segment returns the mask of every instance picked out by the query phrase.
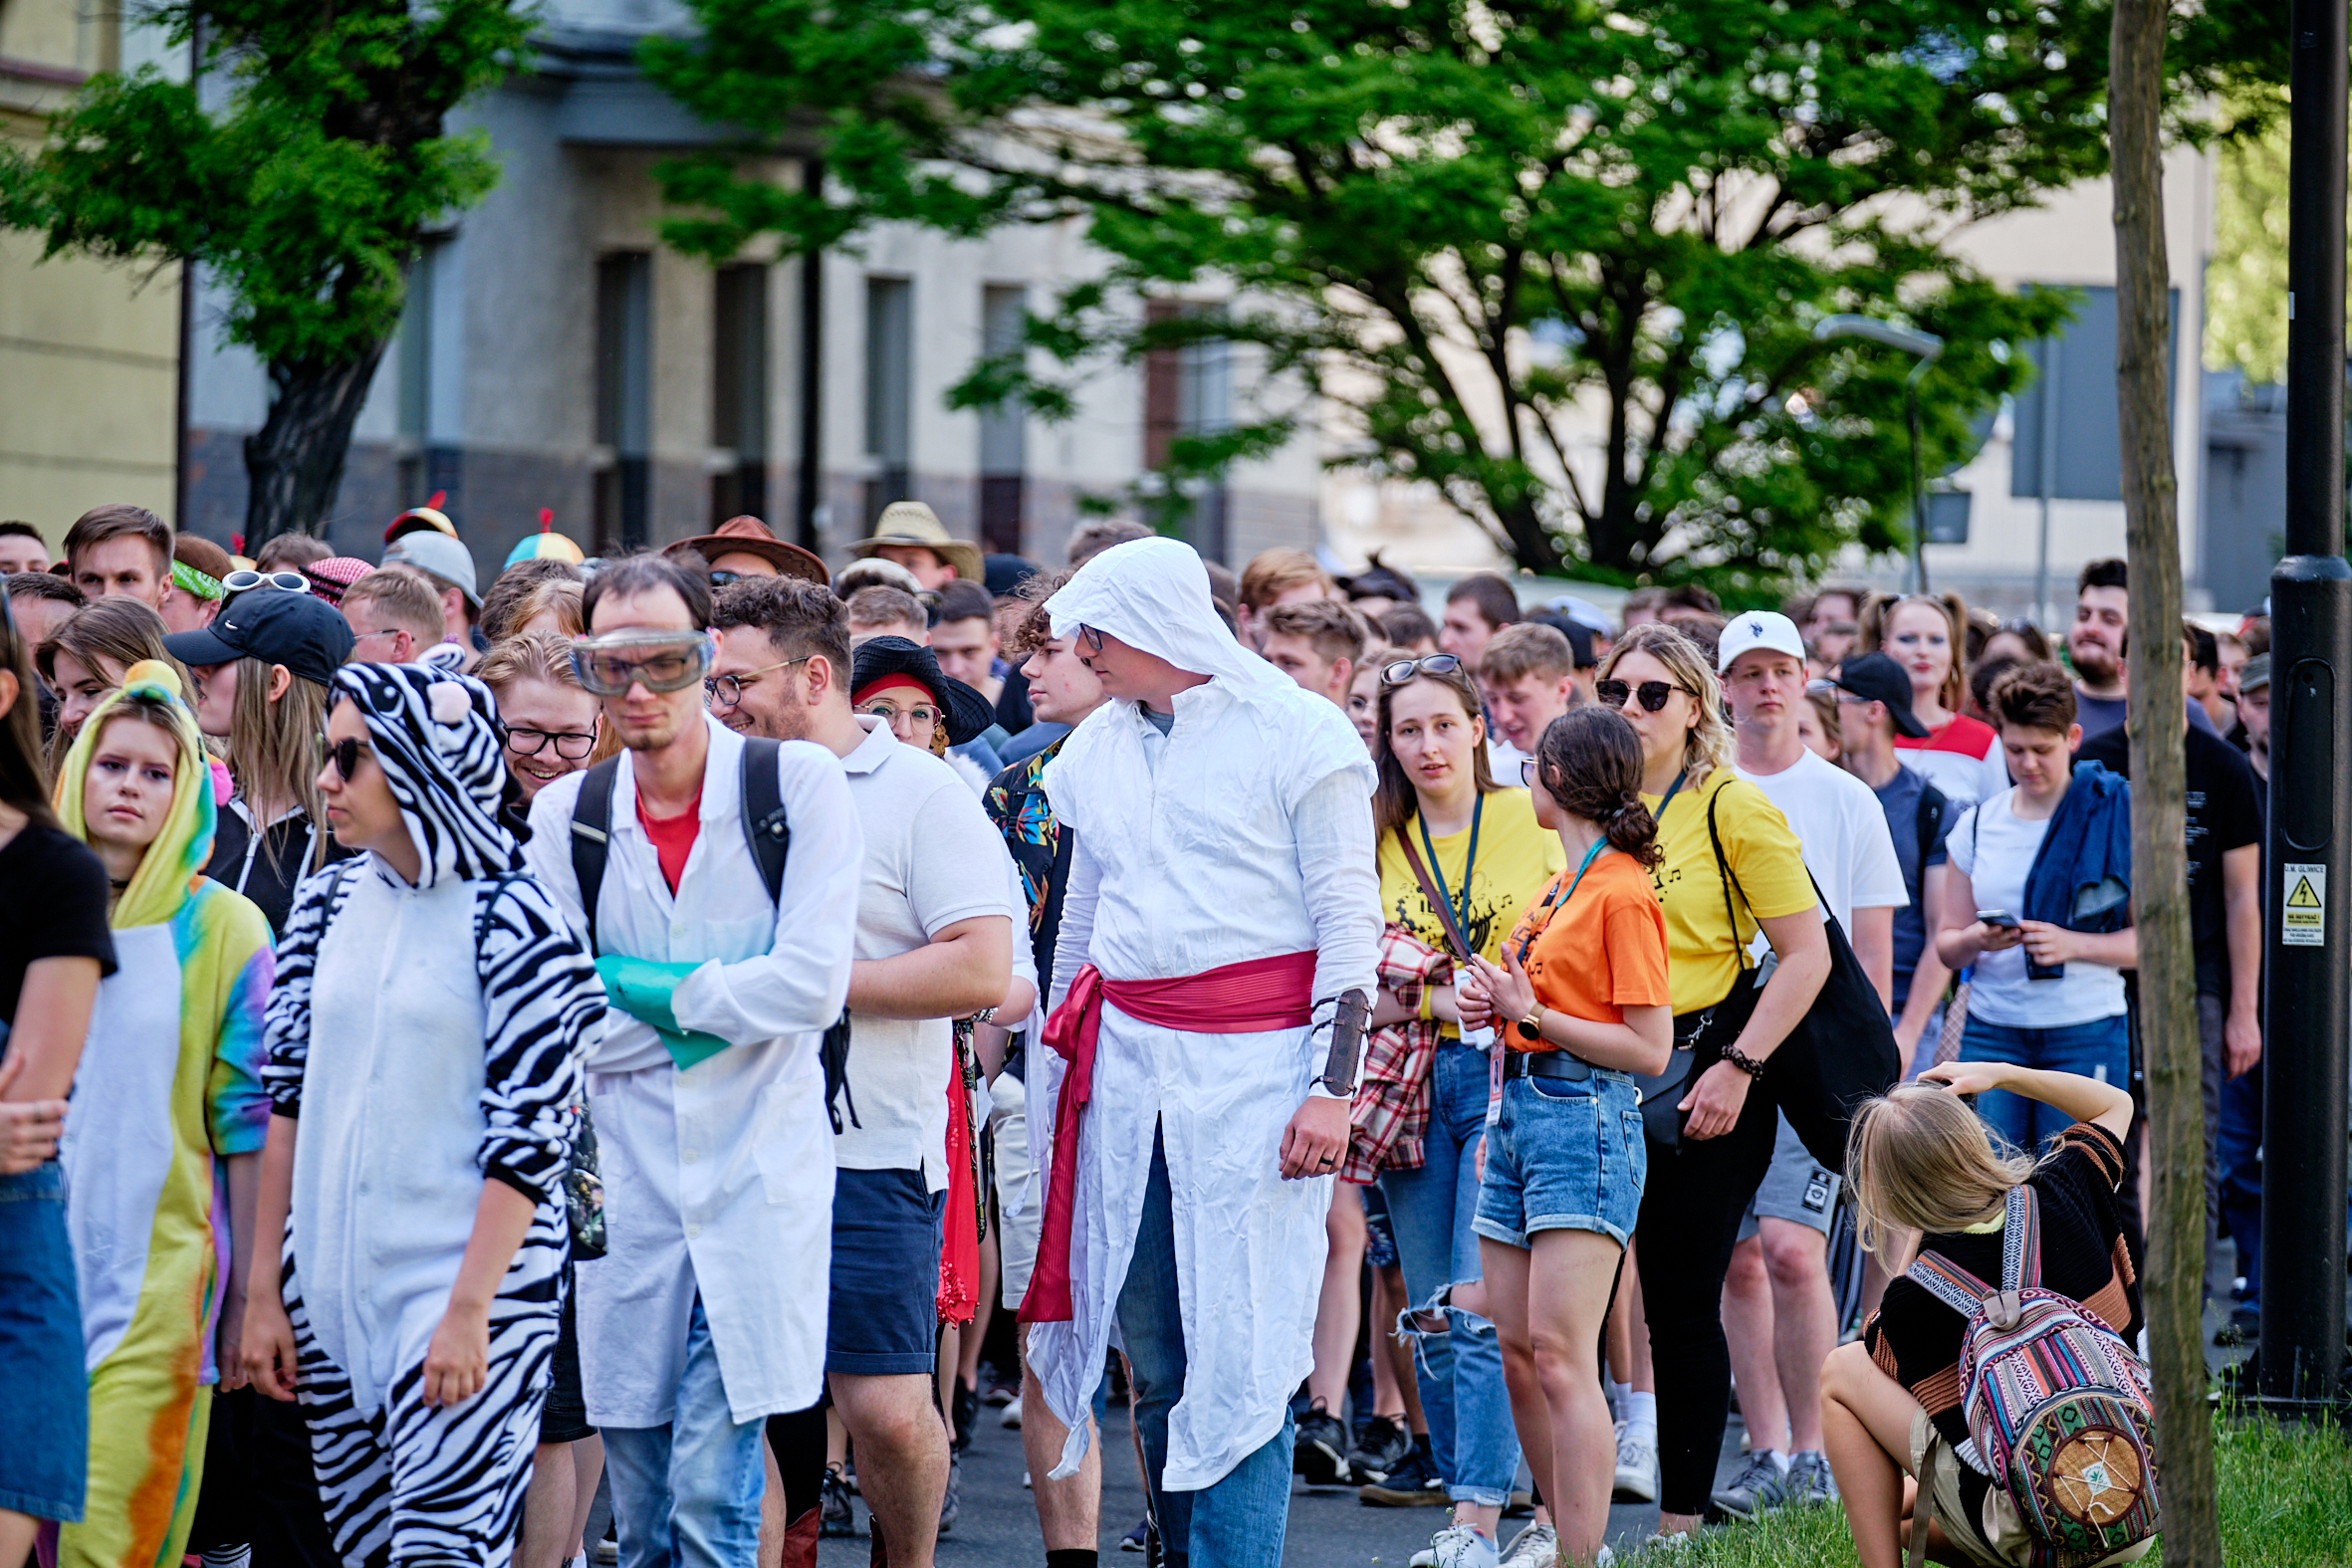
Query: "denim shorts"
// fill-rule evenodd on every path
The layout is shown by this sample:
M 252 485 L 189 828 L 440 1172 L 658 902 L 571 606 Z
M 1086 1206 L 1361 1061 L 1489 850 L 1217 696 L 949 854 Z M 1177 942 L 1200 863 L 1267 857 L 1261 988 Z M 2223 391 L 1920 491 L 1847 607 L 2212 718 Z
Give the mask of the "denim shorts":
M 935 1368 L 939 1324 L 937 1309 L 946 1192 L 929 1193 L 921 1169 L 837 1170 L 832 1216 L 826 1371 L 852 1375 L 929 1375 Z
M 30 1172 L 0 1176 L 0 1384 L 8 1389 L 7 1418 L 0 1422 L 0 1507 L 39 1519 L 78 1522 L 83 1514 L 89 1444 L 85 1354 L 76 1271 L 67 1229 L 62 1167 L 53 1159 Z
M 1390 1215 L 1385 1196 L 1377 1184 L 1373 1183 L 1359 1189 L 1366 1222 L 1366 1263 L 1375 1268 L 1397 1267 L 1398 1257 Z
M 1584 1081 L 1529 1076 L 1505 1081 L 1498 1119 L 1488 1130 L 1485 1168 L 1474 1225 L 1478 1234 L 1526 1248 L 1532 1234 L 1543 1230 L 1582 1230 L 1606 1234 L 1623 1244 L 1634 1231 L 1646 1178 L 1647 1154 L 1636 1088 L 1627 1075 L 1596 1069 Z

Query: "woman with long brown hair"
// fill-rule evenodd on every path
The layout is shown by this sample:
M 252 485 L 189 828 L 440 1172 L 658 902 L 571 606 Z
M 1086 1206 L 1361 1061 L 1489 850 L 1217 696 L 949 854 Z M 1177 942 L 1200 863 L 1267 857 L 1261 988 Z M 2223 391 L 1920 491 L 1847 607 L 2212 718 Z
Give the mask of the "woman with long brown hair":
M 84 722 L 102 701 L 120 686 L 129 667 L 148 659 L 170 661 L 163 642 L 168 630 L 159 615 L 145 602 L 118 595 L 96 600 L 74 611 L 34 653 L 39 675 L 59 701 L 57 721 L 45 761 L 47 774 L 54 779 Z
M 1968 621 L 1966 605 L 1957 594 L 1878 596 L 1865 607 L 1861 630 L 1861 650 L 1886 652 L 1906 671 L 1912 686 L 1912 715 L 1930 734 L 1920 740 L 1899 735 L 1894 742 L 1903 763 L 1919 771 L 1961 808 L 2008 787 L 2008 775 L 1999 739 L 1992 726 L 1967 714 L 1965 637 Z

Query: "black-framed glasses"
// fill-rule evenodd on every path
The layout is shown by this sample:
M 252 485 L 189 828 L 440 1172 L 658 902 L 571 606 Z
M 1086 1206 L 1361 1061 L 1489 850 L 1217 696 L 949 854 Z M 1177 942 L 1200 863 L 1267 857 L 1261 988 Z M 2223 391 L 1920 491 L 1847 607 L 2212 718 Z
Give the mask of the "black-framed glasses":
M 1643 711 L 1654 714 L 1661 711 L 1673 693 L 1681 692 L 1696 699 L 1699 695 L 1688 688 L 1671 682 L 1656 680 L 1642 682 L 1637 687 L 1613 678 L 1596 681 L 1595 694 L 1600 704 L 1613 709 L 1623 709 L 1630 699 L 1637 699 Z
M 1462 668 L 1462 661 L 1455 655 L 1441 652 L 1412 659 L 1396 661 L 1384 666 L 1381 671 L 1382 682 L 1386 685 L 1399 685 L 1420 674 L 1441 675 L 1453 673 Z
M 531 727 L 507 726 L 506 731 L 506 748 L 518 756 L 538 756 L 552 744 L 558 757 L 568 761 L 583 761 L 593 751 L 597 738 L 594 732 L 551 732 Z
M 745 683 L 749 678 L 802 663 L 816 656 L 812 653 L 751 670 L 707 678 L 703 681 L 707 702 L 710 706 L 731 709 L 740 704 Z
M 345 784 L 353 783 L 365 743 L 356 738 L 348 738 L 338 741 L 322 735 L 319 740 L 323 765 L 332 765 Z
M 1099 654 L 1102 650 L 1104 642 L 1104 634 L 1099 630 L 1082 623 L 1076 627 L 1077 637 L 1091 653 Z

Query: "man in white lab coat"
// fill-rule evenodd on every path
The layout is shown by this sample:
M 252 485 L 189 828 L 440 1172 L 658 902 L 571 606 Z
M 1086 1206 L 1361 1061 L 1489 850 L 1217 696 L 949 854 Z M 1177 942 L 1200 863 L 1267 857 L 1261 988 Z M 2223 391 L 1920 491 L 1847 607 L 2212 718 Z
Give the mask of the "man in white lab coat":
M 777 751 L 779 797 L 792 838 L 773 902 L 744 824 L 742 778 L 745 740 L 705 716 L 703 682 L 712 654 L 708 580 L 657 557 L 616 560 L 590 581 L 576 665 L 625 747 L 609 780 L 600 886 L 592 911 L 585 906 L 576 858 L 578 810 L 597 769 L 552 783 L 534 800 L 526 862 L 595 953 L 613 1009 L 589 1067 L 588 1104 L 599 1141 L 608 1254 L 578 1266 L 581 1351 L 588 1417 L 603 1433 L 624 1568 L 754 1568 L 763 1485 L 762 1420 L 815 1405 L 823 1388 L 826 1323 L 825 1278 L 834 1171 L 818 1042 L 842 1008 L 849 979 L 864 839 L 837 760 L 817 746 L 785 742 Z
M 1058 820 L 1077 834 L 1055 966 L 1056 1012 L 1045 1033 L 1062 1068 L 1041 1250 L 1024 1311 L 1031 1359 L 1049 1403 L 1072 1433 L 1057 1474 L 1072 1473 L 1087 1442 L 1085 1416 L 1114 1320 L 1136 1377 L 1137 1415 L 1161 1537 L 1171 1563 L 1243 1568 L 1280 1564 L 1293 1460 L 1288 1398 L 1309 1368 L 1331 1179 L 1346 1143 L 1362 1005 L 1371 993 L 1379 934 L 1369 759 L 1345 714 L 1239 646 L 1215 612 L 1200 558 L 1176 541 L 1145 539 L 1091 559 L 1048 603 L 1056 637 L 1069 636 L 1110 697 L 1071 734 L 1042 780 Z

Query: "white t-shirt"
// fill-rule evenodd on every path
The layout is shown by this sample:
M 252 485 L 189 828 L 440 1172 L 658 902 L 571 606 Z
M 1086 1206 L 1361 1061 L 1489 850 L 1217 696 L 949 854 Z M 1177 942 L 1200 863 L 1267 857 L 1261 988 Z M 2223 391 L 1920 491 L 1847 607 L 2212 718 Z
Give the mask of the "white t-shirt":
M 861 963 L 890 958 L 926 945 L 942 928 L 988 914 L 1017 918 L 1003 840 L 956 770 L 928 753 L 896 742 L 885 724 L 860 716 L 870 734 L 842 763 L 866 838 L 854 955 Z M 948 1186 L 945 1139 L 953 1053 L 951 1020 L 868 1017 L 853 1010 L 841 1130 L 833 1141 L 837 1167 L 864 1170 L 923 1169 L 929 1192 Z
M 1869 785 L 1806 749 L 1795 764 L 1775 774 L 1762 775 L 1741 768 L 1740 775 L 1757 784 L 1779 809 L 1798 840 L 1806 864 L 1828 908 L 1850 937 L 1854 909 L 1907 906 L 1909 897 L 1883 809 Z
M 2068 962 L 2060 979 L 2028 980 L 2026 954 L 2021 946 L 1998 953 L 1986 952 L 1976 961 L 1969 997 L 1969 1015 L 1985 1022 L 2016 1027 L 2059 1027 L 2111 1017 L 2126 1010 L 2124 984 L 2119 970 L 2078 960 Z M 1976 909 L 2004 910 L 2022 917 L 2025 881 L 2049 827 L 2049 819 L 2022 820 L 2013 813 L 2014 788 L 1998 793 L 1960 817 L 1947 841 L 1951 865 L 1969 877 Z

